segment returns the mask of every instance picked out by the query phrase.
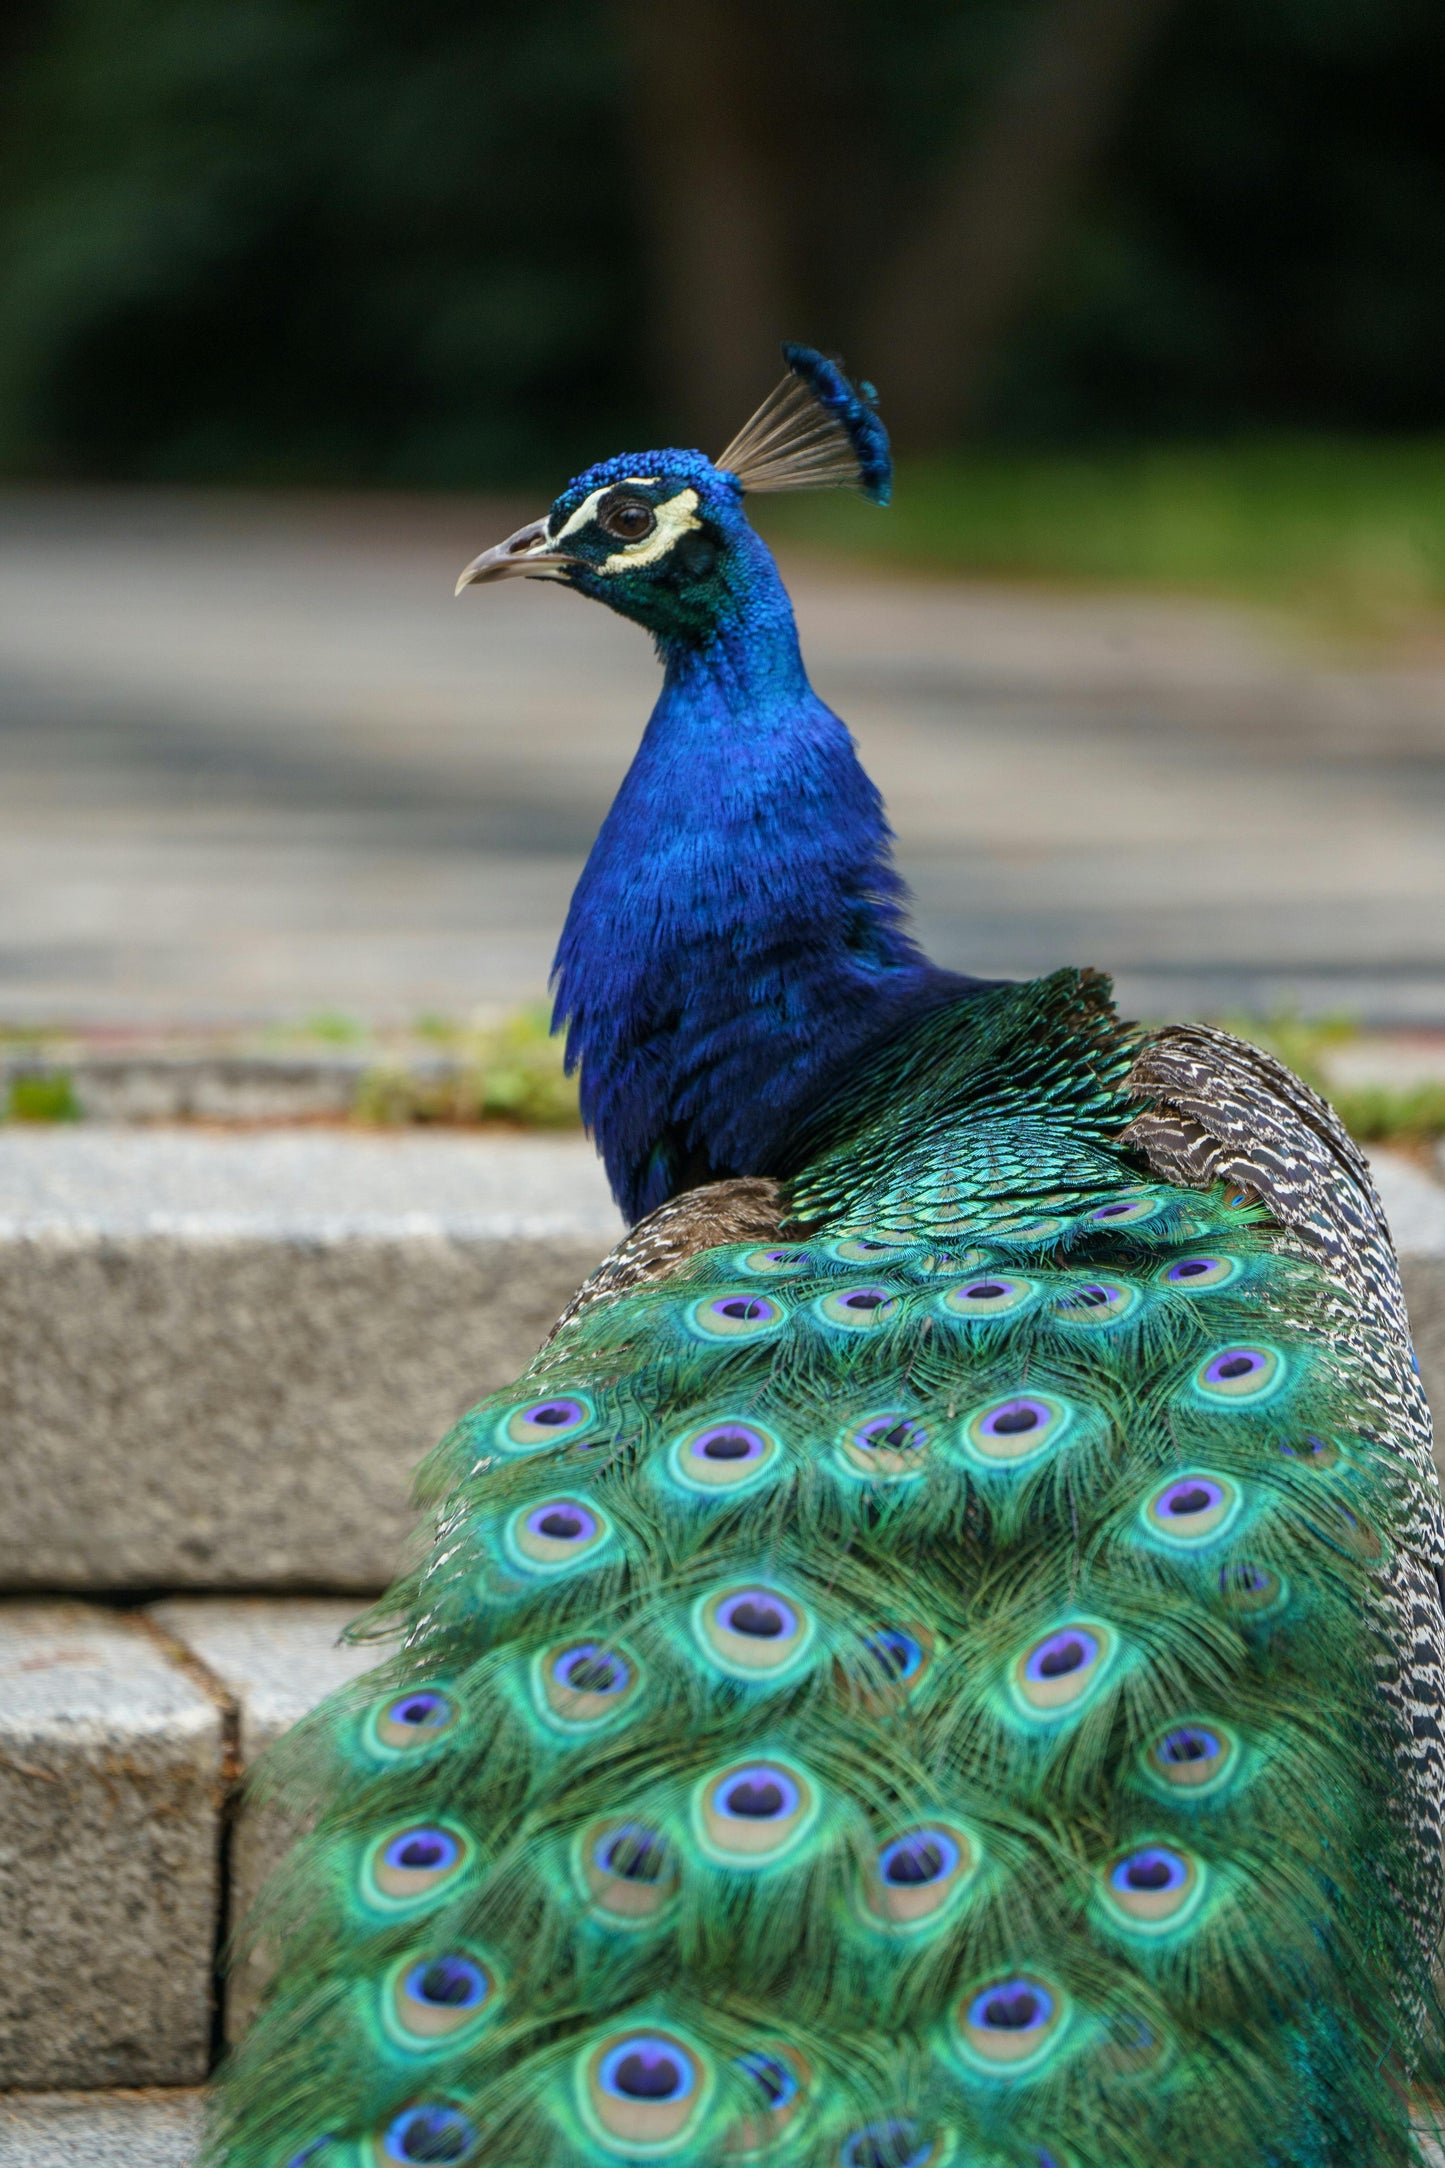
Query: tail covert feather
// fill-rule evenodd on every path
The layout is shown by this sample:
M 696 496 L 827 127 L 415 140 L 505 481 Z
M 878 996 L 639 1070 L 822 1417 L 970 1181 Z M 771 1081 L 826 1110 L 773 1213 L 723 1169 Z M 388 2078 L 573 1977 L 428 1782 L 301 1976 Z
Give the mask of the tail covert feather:
M 255 1925 L 290 1954 L 223 2087 L 210 2158 L 236 2168 L 448 2162 L 539 2168 L 659 2161 L 825 2168 L 1389 2168 L 1418 2159 L 1401 2100 L 1410 2074 L 1437 2066 L 1433 1991 L 1412 1920 L 1434 1868 L 1390 1794 L 1412 1744 L 1379 1680 L 1408 1663 L 1422 1624 L 1396 1602 L 1419 1481 L 1370 1315 L 1246 1190 L 1161 1182 L 1122 1142 L 1135 1049 L 1096 984 L 1068 974 L 945 1014 L 880 1059 L 798 1145 L 777 1235 L 712 1244 L 581 1306 L 515 1386 L 482 1402 L 435 1451 L 424 1477 L 438 1532 L 429 1558 L 389 1599 L 405 1635 L 395 1655 L 281 1743 L 271 1779 L 314 1824 Z

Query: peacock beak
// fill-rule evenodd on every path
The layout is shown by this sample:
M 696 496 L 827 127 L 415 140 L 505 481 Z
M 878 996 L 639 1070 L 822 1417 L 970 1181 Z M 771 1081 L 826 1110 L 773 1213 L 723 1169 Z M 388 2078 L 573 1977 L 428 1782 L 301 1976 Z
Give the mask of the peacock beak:
M 539 519 L 518 530 L 503 542 L 485 551 L 469 563 L 457 580 L 455 592 L 458 596 L 469 585 L 511 577 L 560 577 L 562 569 L 578 561 L 573 555 L 551 548 L 546 519 Z

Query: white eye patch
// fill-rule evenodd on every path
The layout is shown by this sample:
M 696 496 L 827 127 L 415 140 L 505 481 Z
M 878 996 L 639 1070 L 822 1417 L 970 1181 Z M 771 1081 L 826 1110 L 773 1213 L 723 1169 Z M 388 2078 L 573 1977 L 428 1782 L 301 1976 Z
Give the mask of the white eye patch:
M 697 492 L 691 488 L 685 488 L 675 496 L 654 507 L 656 524 L 652 532 L 637 543 L 625 547 L 608 556 L 599 569 L 608 573 L 644 567 L 659 560 L 669 552 L 685 532 L 701 528 L 702 522 L 695 516 L 699 500 Z
M 592 491 L 569 517 L 557 534 L 551 538 L 553 544 L 558 544 L 591 523 L 603 497 L 619 484 L 609 484 Z M 657 477 L 625 477 L 625 484 L 638 487 L 648 487 L 655 483 Z
M 608 556 L 597 569 L 607 573 L 642 567 L 660 560 L 687 530 L 700 528 L 702 522 L 695 516 L 699 499 L 696 490 L 686 488 L 654 507 L 656 524 L 651 532 L 637 543 L 624 546 Z M 594 491 L 577 507 L 551 541 L 555 547 L 593 522 L 601 500 L 619 486 L 651 487 L 655 484 L 657 477 L 625 477 L 623 484 L 613 483 Z

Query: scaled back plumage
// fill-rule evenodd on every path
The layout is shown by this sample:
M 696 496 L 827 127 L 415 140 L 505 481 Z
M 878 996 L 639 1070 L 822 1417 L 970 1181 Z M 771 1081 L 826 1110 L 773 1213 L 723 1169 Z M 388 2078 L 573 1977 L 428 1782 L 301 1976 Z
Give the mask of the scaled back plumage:
M 646 923 L 673 997 L 703 1003 L 724 1075 L 729 998 L 750 1060 L 775 1047 L 771 1127 L 736 1130 L 725 1180 L 666 1200 L 583 1290 L 525 1376 L 469 1413 L 423 1470 L 432 1541 L 372 1622 L 401 1626 L 400 1650 L 285 1740 L 267 1779 L 311 1825 L 251 1928 L 284 1962 L 219 2095 L 211 2158 L 232 2168 L 386 2168 L 441 2161 L 487 2168 L 1160 2168 L 1400 2168 L 1417 2157 L 1405 2094 L 1440 2068 L 1431 1963 L 1439 1911 L 1440 1524 L 1427 1421 L 1377 1200 L 1325 1108 L 1233 1042 L 1154 1040 L 1117 1020 L 1104 981 L 1074 971 L 1014 988 L 948 980 L 887 943 L 897 889 L 878 899 L 869 1027 L 851 1042 L 828 1031 L 840 979 L 812 959 L 751 979 L 719 895 L 736 869 L 724 807 L 699 801 L 692 853 L 665 857 L 697 936 L 678 967 L 655 890 Z M 587 1040 L 644 1142 L 660 1107 L 686 1145 L 688 1083 L 649 1096 L 646 1039 Z M 800 690 L 769 706 L 775 648 L 729 715 L 763 737 L 822 728 Z M 555 549 L 579 505 L 645 472 L 582 476 L 545 539 Z M 644 799 L 615 840 L 617 870 L 659 848 Z M 817 775 L 852 787 L 849 745 L 822 730 Z M 701 706 L 718 670 L 668 681 Z M 664 704 L 662 746 L 697 744 Z

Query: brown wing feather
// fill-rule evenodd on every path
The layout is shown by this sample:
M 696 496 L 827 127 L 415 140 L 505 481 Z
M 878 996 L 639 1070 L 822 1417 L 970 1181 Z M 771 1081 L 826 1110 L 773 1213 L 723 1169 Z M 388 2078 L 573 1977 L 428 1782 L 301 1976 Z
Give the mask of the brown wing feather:
M 647 1282 L 663 1279 L 704 1248 L 745 1241 L 765 1242 L 778 1236 L 783 1215 L 780 1185 L 768 1178 L 746 1177 L 714 1182 L 675 1196 L 636 1224 L 582 1286 L 552 1328 L 549 1340 L 586 1307 Z

